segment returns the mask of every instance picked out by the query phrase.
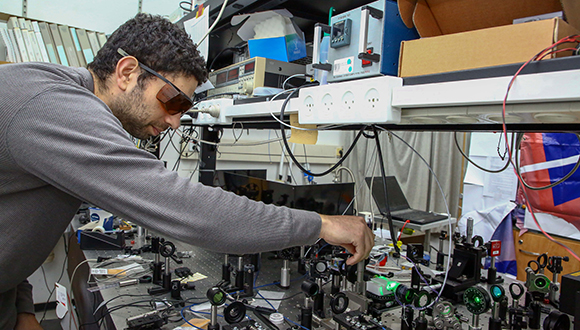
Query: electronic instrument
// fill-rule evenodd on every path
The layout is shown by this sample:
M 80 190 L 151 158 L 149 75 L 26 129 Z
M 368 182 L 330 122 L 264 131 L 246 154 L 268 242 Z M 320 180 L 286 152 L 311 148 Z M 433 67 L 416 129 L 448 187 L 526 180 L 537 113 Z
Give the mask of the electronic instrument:
M 258 87 L 264 87 L 283 88 L 282 83 L 289 77 L 296 74 L 305 74 L 305 66 L 261 57 L 255 57 L 209 73 L 209 81 L 213 84 L 215 88 L 208 91 L 208 96 L 223 93 L 236 93 L 250 95 Z

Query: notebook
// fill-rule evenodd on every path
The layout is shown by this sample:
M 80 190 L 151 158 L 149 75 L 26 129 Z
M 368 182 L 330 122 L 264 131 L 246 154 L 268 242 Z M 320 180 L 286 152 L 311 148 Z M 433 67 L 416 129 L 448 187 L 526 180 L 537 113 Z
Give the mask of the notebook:
M 425 224 L 448 218 L 446 215 L 437 214 L 432 212 L 417 210 L 411 208 L 402 190 L 394 176 L 387 176 L 386 178 L 388 199 L 391 213 L 393 219 L 404 221 L 408 220 L 412 223 L 419 224 Z M 375 177 L 373 181 L 372 177 L 367 177 L 366 180 L 368 186 L 370 187 L 372 179 L 372 195 L 381 213 L 387 214 L 382 177 Z

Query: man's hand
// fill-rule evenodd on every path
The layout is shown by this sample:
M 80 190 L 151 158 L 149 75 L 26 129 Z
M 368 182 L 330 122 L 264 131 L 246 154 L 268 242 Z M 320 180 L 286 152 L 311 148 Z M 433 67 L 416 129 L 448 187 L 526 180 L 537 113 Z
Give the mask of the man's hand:
M 20 313 L 18 314 L 17 315 L 17 322 L 15 327 L 14 330 L 44 330 L 38 322 L 34 314 L 24 313 Z
M 336 216 L 320 215 L 322 220 L 320 236 L 329 244 L 342 246 L 354 255 L 347 259 L 347 264 L 351 265 L 355 264 L 368 257 L 374 244 L 374 235 L 362 217 L 354 216 Z

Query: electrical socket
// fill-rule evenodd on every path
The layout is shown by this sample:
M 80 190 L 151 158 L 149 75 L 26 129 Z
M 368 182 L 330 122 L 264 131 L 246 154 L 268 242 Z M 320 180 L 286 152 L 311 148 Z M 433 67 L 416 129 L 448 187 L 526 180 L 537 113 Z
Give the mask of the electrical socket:
M 305 110 L 303 114 L 304 116 L 309 117 L 313 116 L 314 108 L 313 110 L 314 104 L 314 98 L 313 100 L 312 96 L 308 96 L 304 99 L 303 103 L 304 101 L 303 107 Z
M 354 110 L 355 104 L 355 95 L 349 90 L 342 95 L 341 104 L 341 106 L 343 106 L 345 110 L 350 111 Z
M 206 109 L 215 108 L 219 109 L 219 117 L 213 117 L 208 113 L 198 112 L 198 117 L 193 119 L 194 124 L 202 125 L 223 124 L 232 124 L 232 119 L 225 116 L 226 111 L 223 110 L 234 105 L 233 104 L 233 99 L 225 98 L 220 99 L 212 99 L 200 102 L 196 107 L 199 109 Z
M 332 118 L 333 111 L 334 105 L 332 95 L 328 93 L 325 93 L 321 100 L 321 109 L 319 115 L 324 118 Z
M 402 86 L 402 78 L 387 76 L 380 77 L 335 83 L 328 85 L 317 86 L 301 89 L 298 102 L 299 122 L 303 124 L 355 124 L 378 123 L 400 123 L 401 109 L 391 107 L 392 89 Z
M 374 88 L 370 88 L 366 93 L 364 97 L 364 103 L 365 105 L 368 109 L 368 111 L 375 112 L 379 110 L 380 101 L 380 97 L 379 92 Z

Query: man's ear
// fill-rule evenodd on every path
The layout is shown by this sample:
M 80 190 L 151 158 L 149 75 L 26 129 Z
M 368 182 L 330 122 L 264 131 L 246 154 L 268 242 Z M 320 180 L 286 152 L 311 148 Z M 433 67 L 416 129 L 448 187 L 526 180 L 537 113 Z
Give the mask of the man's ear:
M 126 91 L 131 84 L 136 84 L 140 71 L 138 61 L 135 57 L 131 56 L 125 56 L 118 61 L 115 72 L 115 80 L 117 85 L 121 90 Z

